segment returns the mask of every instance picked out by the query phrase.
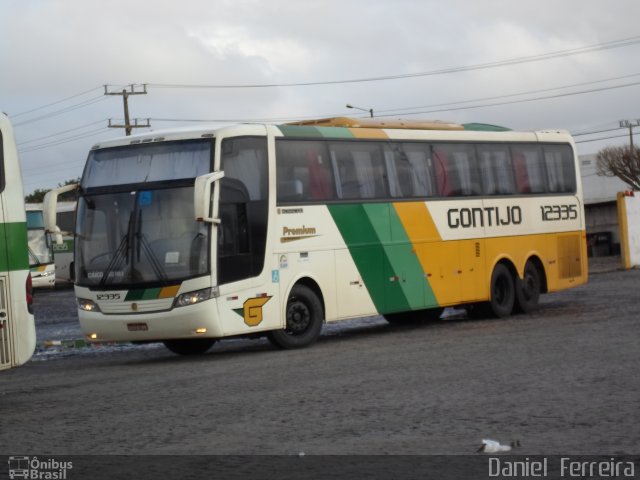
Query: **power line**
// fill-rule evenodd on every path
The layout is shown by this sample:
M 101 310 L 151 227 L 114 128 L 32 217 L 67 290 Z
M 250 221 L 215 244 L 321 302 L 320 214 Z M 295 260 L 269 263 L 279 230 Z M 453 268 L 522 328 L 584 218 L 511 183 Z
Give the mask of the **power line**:
M 394 116 L 401 112 L 404 115 L 413 115 L 445 112 L 498 106 L 552 99 L 599 92 L 640 85 L 640 81 L 623 84 L 597 88 L 523 99 L 499 102 L 487 103 L 477 105 L 455 106 L 465 103 L 470 103 L 482 101 L 484 99 L 469 100 L 454 102 L 447 104 L 438 104 L 430 106 L 414 107 L 408 107 L 393 109 L 380 110 L 383 114 L 377 117 L 389 117 Z M 328 114 L 321 115 L 298 117 L 258 118 L 195 119 L 165 118 L 150 118 L 156 122 L 219 123 L 264 122 L 266 123 L 285 121 L 300 120 L 338 116 L 344 115 L 342 114 Z M 496 99 L 507 98 L 535 93 L 536 91 L 493 97 L 485 97 L 485 99 L 491 98 Z M 428 110 L 413 112 L 408 112 L 405 110 L 427 108 Z M 569 87 L 566 86 L 543 90 L 543 91 L 556 90 Z M 607 80 L 592 82 L 584 82 L 584 84 L 603 82 Z M 433 108 L 442 106 L 446 108 Z
M 640 75 L 640 73 L 633 73 L 635 74 L 626 75 L 604 79 L 577 83 L 560 86 L 517 93 L 487 97 L 470 100 L 466 100 L 437 104 L 433 104 L 425 106 L 411 107 L 407 107 L 382 110 L 379 109 L 375 111 L 382 113 L 392 111 L 395 112 L 424 108 L 433 108 L 437 107 L 450 106 L 483 101 L 496 100 L 540 93 L 571 88 L 576 87 L 596 84 L 636 77 Z
M 95 87 L 93 88 L 68 97 L 63 98 L 63 99 L 46 104 L 26 111 L 11 115 L 12 119 L 17 117 L 31 113 L 51 106 L 66 102 L 66 101 L 85 95 L 101 88 L 102 87 Z
M 73 136 L 57 140 L 43 144 L 25 148 L 17 150 L 22 154 L 40 150 L 51 147 L 91 137 L 96 135 L 100 133 L 104 133 L 106 127 L 101 127 L 101 128 Z
M 620 126 L 615 128 L 607 129 L 591 131 L 587 132 L 576 133 L 572 133 L 572 136 L 575 137 L 587 135 L 591 135 L 599 133 L 603 133 L 613 131 L 620 130 Z
M 464 106 L 460 107 L 436 109 L 414 112 L 406 112 L 405 115 L 413 115 L 434 113 L 438 113 L 448 111 L 453 111 L 473 109 L 514 104 L 531 102 L 535 101 L 553 99 L 591 93 L 599 92 L 640 85 L 640 82 L 634 82 L 626 84 L 599 88 L 559 94 L 510 101 L 489 103 L 485 104 Z M 377 115 L 380 117 L 384 117 L 393 116 L 393 114 L 389 114 L 385 115 Z
M 586 143 L 604 140 L 618 138 L 626 137 L 628 136 L 625 132 L 625 134 L 613 136 L 604 137 L 600 138 L 584 140 L 577 141 L 574 143 Z
M 60 115 L 81 108 L 83 108 L 92 104 L 97 103 L 106 99 L 104 96 L 100 95 L 100 96 L 91 98 L 77 104 L 58 110 L 44 114 L 41 116 L 20 122 L 14 124 L 14 127 L 18 127 L 24 125 L 36 122 L 45 119 Z
M 440 75 L 507 66 L 558 58 L 628 46 L 640 43 L 640 35 L 623 39 L 569 49 L 484 63 L 433 70 L 424 72 L 392 75 L 351 79 L 303 82 L 256 84 L 214 84 L 210 85 L 196 84 L 171 84 L 149 83 L 148 86 L 157 88 L 210 89 L 256 88 L 291 87 L 326 85 L 371 82 Z
M 17 143 L 18 147 L 25 145 L 25 144 L 37 142 L 53 137 L 65 134 L 66 133 L 77 131 L 97 124 L 103 123 L 106 120 L 101 120 L 94 122 L 77 127 L 58 132 L 52 134 L 37 138 Z

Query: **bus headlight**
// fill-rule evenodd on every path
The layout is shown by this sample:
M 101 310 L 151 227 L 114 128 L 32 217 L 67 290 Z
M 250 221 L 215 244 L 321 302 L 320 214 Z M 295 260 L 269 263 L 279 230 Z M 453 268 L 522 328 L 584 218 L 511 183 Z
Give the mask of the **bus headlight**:
M 174 302 L 174 306 L 177 307 L 192 305 L 218 296 L 218 291 L 217 287 L 213 287 L 194 291 L 185 293 L 178 296 Z
M 100 310 L 97 304 L 93 301 L 89 299 L 84 299 L 78 298 L 77 300 L 78 306 L 81 310 L 91 312 L 100 312 Z

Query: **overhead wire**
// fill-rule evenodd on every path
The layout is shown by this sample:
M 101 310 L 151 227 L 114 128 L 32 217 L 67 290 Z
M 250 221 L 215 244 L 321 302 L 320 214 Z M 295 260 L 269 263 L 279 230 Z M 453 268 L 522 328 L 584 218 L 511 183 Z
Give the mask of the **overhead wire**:
M 18 127 L 24 125 L 36 122 L 45 119 L 60 115 L 72 111 L 106 100 L 107 97 L 101 96 L 92 98 L 71 106 L 42 115 L 38 117 L 22 121 L 14 124 L 14 127 Z
M 101 127 L 84 133 L 69 137 L 57 140 L 43 144 L 25 148 L 17 150 L 22 154 L 40 150 L 54 146 L 56 146 L 78 140 L 91 137 L 104 132 L 108 127 Z
M 103 87 L 94 87 L 94 88 L 66 97 L 60 100 L 49 103 L 32 109 L 15 114 L 11 114 L 11 118 L 15 118 L 24 115 L 43 109 L 47 108 L 51 106 L 66 102 L 66 101 L 85 95 Z
M 53 137 L 76 131 L 107 121 L 107 119 L 100 120 L 80 126 L 58 132 L 52 134 L 37 138 L 24 141 L 17 143 L 17 146 L 20 147 L 26 144 L 31 143 L 37 142 Z
M 552 59 L 633 45 L 640 43 L 640 35 L 628 38 L 568 49 L 533 55 L 469 65 L 439 69 L 423 72 L 350 79 L 300 82 L 267 83 L 259 84 L 178 84 L 156 83 L 146 83 L 150 87 L 158 88 L 201 89 L 262 88 L 311 86 L 370 82 L 431 76 L 493 68 Z

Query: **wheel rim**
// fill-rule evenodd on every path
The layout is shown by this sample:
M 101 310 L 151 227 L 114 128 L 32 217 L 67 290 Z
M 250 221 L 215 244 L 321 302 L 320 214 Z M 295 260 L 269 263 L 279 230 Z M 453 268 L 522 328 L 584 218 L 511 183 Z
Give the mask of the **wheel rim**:
M 296 299 L 292 299 L 289 303 L 287 309 L 287 333 L 294 335 L 301 335 L 307 330 L 311 322 L 311 312 L 306 303 Z
M 500 276 L 496 281 L 495 290 L 495 299 L 497 304 L 501 306 L 505 305 L 508 298 L 508 280 L 504 276 Z

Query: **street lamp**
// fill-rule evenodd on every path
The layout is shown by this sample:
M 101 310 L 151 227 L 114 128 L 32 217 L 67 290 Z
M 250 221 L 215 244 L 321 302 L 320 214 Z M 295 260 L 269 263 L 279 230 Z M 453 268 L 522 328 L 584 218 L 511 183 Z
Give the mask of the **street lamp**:
M 346 107 L 351 109 L 355 109 L 367 112 L 369 113 L 371 118 L 373 118 L 374 117 L 373 110 L 372 108 L 368 109 L 366 109 L 351 105 L 352 104 L 347 104 Z

